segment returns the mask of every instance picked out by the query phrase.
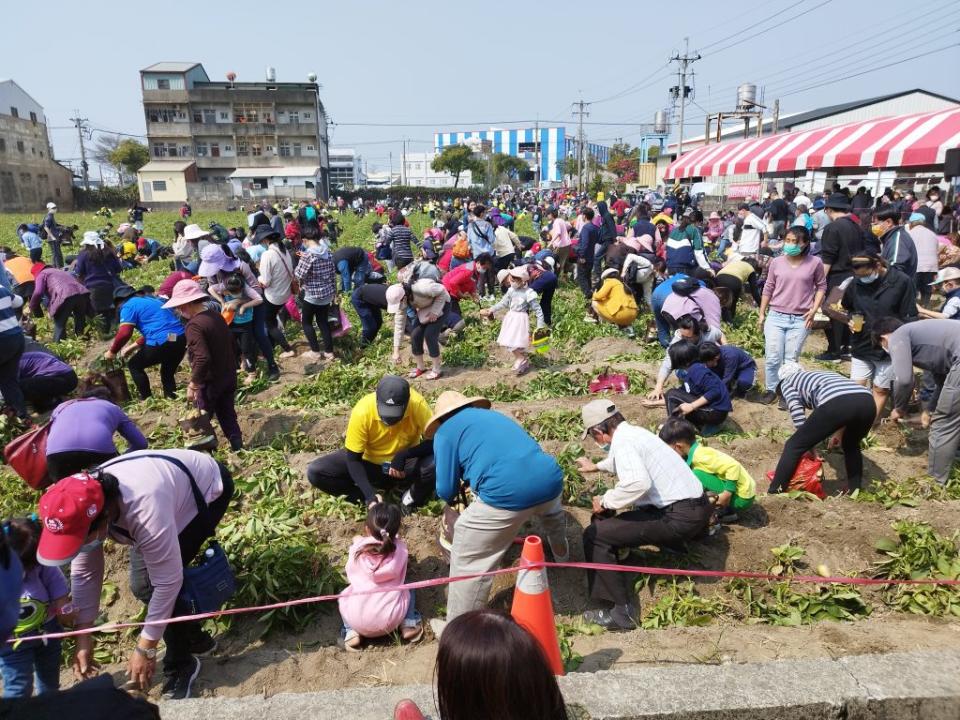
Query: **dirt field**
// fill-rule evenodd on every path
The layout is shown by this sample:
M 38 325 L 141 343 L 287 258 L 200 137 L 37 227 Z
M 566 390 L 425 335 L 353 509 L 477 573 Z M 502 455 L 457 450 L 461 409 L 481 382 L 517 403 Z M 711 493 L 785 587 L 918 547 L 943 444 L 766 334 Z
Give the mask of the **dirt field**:
M 878 558 L 873 542 L 891 534 L 891 523 L 900 519 L 923 519 L 945 534 L 960 526 L 960 502 L 923 501 L 918 507 L 893 507 L 836 497 L 821 502 L 762 496 L 790 426 L 786 413 L 776 408 L 738 402 L 725 434 L 708 442 L 739 457 L 757 480 L 760 502 L 740 522 L 693 546 L 685 557 L 663 557 L 653 548 L 633 554 L 631 564 L 765 571 L 774 563 L 769 549 L 791 541 L 807 550 L 800 571 L 825 565 L 835 574 L 867 575 Z M 881 590 L 867 588 L 862 595 L 874 607 L 871 617 L 854 622 L 822 622 L 797 628 L 749 624 L 725 582 L 696 581 L 699 593 L 723 598 L 732 608 L 728 615 L 705 626 L 571 636 L 573 651 L 584 657 L 579 673 L 632 664 L 719 663 L 956 647 L 960 639 L 960 622 L 895 613 L 880 603 Z M 418 647 L 401 647 L 389 640 L 354 655 L 336 649 L 339 618 L 333 607 L 301 634 L 274 633 L 261 640 L 253 617 L 241 619 L 220 640 L 220 650 L 205 661 L 198 685 L 202 695 L 232 696 L 257 693 L 297 692 L 357 685 L 421 683 L 430 681 L 437 644 L 429 634 Z M 289 370 L 281 384 L 269 387 L 241 405 L 241 417 L 248 442 L 255 447 L 300 430 L 325 447 L 339 447 L 346 422 L 346 411 L 331 414 L 263 407 L 302 379 L 303 370 Z M 920 431 L 908 435 L 883 425 L 867 452 L 866 478 L 877 480 L 921 475 L 925 467 L 926 436 Z M 410 581 L 445 576 L 447 568 L 438 551 L 436 518 L 417 516 L 405 522 L 405 536 L 411 550 Z M 589 603 L 583 571 L 551 569 L 550 580 L 558 621 L 570 624 Z M 419 386 L 431 398 L 442 389 L 535 382 L 536 371 L 518 381 L 500 367 L 481 370 L 450 369 L 438 382 Z M 637 345 L 626 340 L 601 338 L 583 347 L 583 364 L 550 368 L 595 373 L 610 356 L 637 351 Z M 545 410 L 578 411 L 584 397 L 563 397 L 493 405 L 523 421 Z M 329 545 L 340 562 L 360 524 L 328 517 L 318 525 L 317 542 Z M 121 595 L 108 614 L 115 619 L 132 616 L 140 609 L 127 590 L 125 557 L 115 552 L 109 558 L 108 579 L 116 584 Z M 662 420 L 662 411 L 643 408 L 640 395 L 626 395 L 617 400 L 628 420 L 651 428 Z M 581 533 L 590 513 L 581 507 L 569 507 L 568 530 L 573 560 L 582 560 Z M 418 592 L 417 605 L 427 619 L 440 615 L 445 602 L 442 587 Z M 502 577 L 495 582 L 493 605 L 509 608 L 513 576 Z M 302 470 L 317 452 L 289 454 L 287 460 L 309 492 Z M 827 490 L 838 491 L 837 470 L 843 466 L 839 454 L 828 454 Z M 169 416 L 147 412 L 137 417 L 145 429 L 170 423 Z M 641 591 L 641 602 L 646 609 L 660 596 L 665 580 Z M 622 361 L 616 367 L 641 372 L 652 379 L 656 365 Z M 556 454 L 581 440 L 544 440 L 544 448 Z M 598 449 L 589 440 L 582 444 L 588 455 L 598 456 Z M 514 547 L 506 562 L 515 563 L 519 552 Z M 120 677 L 124 664 L 108 667 Z

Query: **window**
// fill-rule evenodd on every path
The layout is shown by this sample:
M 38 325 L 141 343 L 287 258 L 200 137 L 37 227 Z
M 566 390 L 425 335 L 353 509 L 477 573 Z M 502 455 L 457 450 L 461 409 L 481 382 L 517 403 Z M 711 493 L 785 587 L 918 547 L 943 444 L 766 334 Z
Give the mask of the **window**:
M 35 112 L 31 111 L 30 114 L 30 119 L 33 124 L 36 125 L 38 120 L 37 115 Z
M 229 119 L 229 113 L 224 111 L 220 111 L 222 112 L 219 112 L 219 119 L 222 121 L 228 121 Z
M 305 112 L 303 117 L 304 117 L 305 120 L 309 120 L 312 118 L 312 114 L 309 112 Z
M 306 151 L 314 151 L 315 149 L 313 145 L 307 145 L 306 149 L 308 150 Z
M 285 157 L 291 155 L 291 146 L 289 142 L 290 141 L 282 140 L 279 143 L 279 150 L 278 154 Z
M 225 145 L 224 147 L 224 151 L 227 152 L 232 151 L 233 149 L 231 145 Z
M 226 182 L 226 176 L 214 176 L 214 181 L 220 183 Z
M 250 150 L 249 143 L 245 140 L 237 140 L 237 156 L 242 157 L 249 156 Z
M 250 152 L 251 156 L 262 156 L 263 152 L 262 146 L 257 142 L 255 142 L 250 144 Z
M 274 154 L 274 146 L 268 144 L 265 148 L 265 152 L 269 154 Z
M 170 90 L 170 79 L 157 79 L 157 90 Z
M 38 152 L 40 153 L 39 154 L 41 158 L 44 157 L 44 154 L 42 150 Z
M 535 142 L 519 142 L 517 151 L 519 154 L 526 153 L 536 153 L 539 143 Z
M 293 156 L 298 157 L 302 155 L 301 143 L 295 142 L 293 145 Z
M 159 192 L 165 192 L 167 189 L 166 182 L 161 180 L 152 181 L 152 190 Z
M 195 145 L 195 152 L 197 157 L 207 157 L 209 150 L 209 146 L 207 142 L 201 142 L 197 141 Z
M 5 139 L 1 138 L 0 139 L 0 152 L 6 153 L 6 143 Z
M 268 178 L 252 178 L 252 188 L 259 190 L 264 190 L 268 188 Z
M 23 141 L 19 140 L 17 142 L 17 148 L 19 152 L 24 153 L 25 151 L 25 146 Z
M 220 157 L 220 150 L 219 143 L 213 141 L 210 145 L 210 157 Z M 226 148 L 229 149 L 229 146 Z
M 150 122 L 159 123 L 167 123 L 174 122 L 179 119 L 184 121 L 186 117 L 184 112 L 172 107 L 164 107 L 151 107 L 148 111 L 148 118 Z
M 189 157 L 191 154 L 191 146 L 187 145 L 180 145 L 178 149 L 178 153 L 177 153 L 179 157 Z
M 17 118 L 19 117 L 18 109 L 16 107 L 12 106 L 10 108 L 10 113 L 12 117 Z
M 292 124 L 299 124 L 300 120 L 299 111 L 290 111 L 289 116 L 289 122 Z
M 36 155 L 36 148 L 33 146 L 31 146 L 31 153 L 34 155 Z
M 61 190 L 59 186 L 57 187 L 55 187 L 55 195 L 58 197 L 62 196 L 61 195 Z
M 165 154 L 165 147 L 163 143 L 154 143 L 152 146 L 152 153 L 154 157 L 163 157 Z

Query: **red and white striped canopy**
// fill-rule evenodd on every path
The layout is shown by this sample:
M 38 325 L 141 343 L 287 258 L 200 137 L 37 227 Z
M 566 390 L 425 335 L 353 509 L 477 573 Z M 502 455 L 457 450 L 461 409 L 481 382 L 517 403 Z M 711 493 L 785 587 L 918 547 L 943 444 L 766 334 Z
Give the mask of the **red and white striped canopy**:
M 663 174 L 665 179 L 720 176 L 750 173 L 766 174 L 824 168 L 892 168 L 943 164 L 947 149 L 960 146 L 960 107 L 933 112 L 886 118 L 731 142 L 705 145 L 684 154 L 670 165 Z

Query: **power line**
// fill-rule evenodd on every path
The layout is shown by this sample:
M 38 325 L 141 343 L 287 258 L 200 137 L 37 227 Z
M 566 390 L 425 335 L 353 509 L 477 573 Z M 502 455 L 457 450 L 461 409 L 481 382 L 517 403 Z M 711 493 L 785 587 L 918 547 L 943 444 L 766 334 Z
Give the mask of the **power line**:
M 642 79 L 638 81 L 624 90 L 610 96 L 596 100 L 590 101 L 591 104 L 597 104 L 615 100 L 643 89 L 669 76 L 669 74 L 656 80 L 651 81 L 650 84 L 638 87 L 649 80 L 655 75 L 659 73 L 664 69 L 670 65 L 669 59 L 665 64 L 657 68 L 651 73 Z
M 762 19 L 749 26 L 740 29 L 735 33 L 715 41 L 704 46 L 700 50 L 707 50 L 715 46 L 723 43 L 736 37 L 743 37 L 744 33 L 777 17 L 785 10 L 789 7 L 796 5 L 791 1 L 772 15 Z
M 742 38 L 743 33 L 769 20 L 776 15 L 767 18 L 744 29 L 736 34 L 742 36 L 738 40 L 713 51 L 708 55 L 712 56 L 731 48 L 744 44 L 748 40 L 753 40 L 765 33 L 778 28 L 784 24 L 793 21 L 822 7 L 833 1 L 831 0 L 823 0 L 819 4 L 800 12 L 790 17 L 779 20 L 777 24 L 764 29 L 748 38 Z M 731 36 L 726 39 L 730 39 L 735 36 Z

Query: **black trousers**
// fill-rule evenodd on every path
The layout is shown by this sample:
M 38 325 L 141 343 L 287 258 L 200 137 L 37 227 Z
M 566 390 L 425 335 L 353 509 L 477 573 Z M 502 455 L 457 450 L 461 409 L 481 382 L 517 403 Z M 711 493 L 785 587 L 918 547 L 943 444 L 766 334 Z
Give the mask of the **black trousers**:
M 732 303 L 727 307 L 723 307 L 721 311 L 722 320 L 729 322 L 733 320 L 736 314 L 736 310 L 743 291 L 743 284 L 740 279 L 732 275 L 722 274 L 718 274 L 715 278 L 716 286 L 728 289 L 732 296 Z
M 262 304 L 266 309 L 265 314 L 267 332 L 273 347 L 280 346 L 284 352 L 288 351 L 292 348 L 286 338 L 282 328 L 278 322 L 278 318 L 281 311 L 285 309 L 283 305 L 275 305 L 265 298 Z M 272 352 L 270 357 L 272 358 Z
M 828 344 L 827 352 L 839 354 L 843 348 L 850 346 L 850 330 L 848 325 L 831 319 L 829 327 L 824 330 Z M 850 274 L 838 273 L 827 276 L 827 288 L 826 295 L 829 296 L 831 290 L 842 283 Z
M 19 362 L 25 348 L 25 341 L 23 333 L 18 331 L 7 335 L 0 335 L 0 391 L 2 395 L 4 404 L 14 409 L 18 416 L 22 418 L 28 417 L 24 396 L 19 383 Z
M 20 378 L 20 388 L 26 400 L 32 404 L 37 412 L 44 412 L 52 408 L 60 400 L 74 390 L 78 384 L 78 378 L 74 370 L 58 374 L 25 378 Z
M 404 468 L 406 477 L 402 479 L 394 478 L 384 473 L 381 466 L 367 461 L 362 461 L 368 480 L 374 488 L 387 490 L 402 484 L 409 484 L 414 506 L 421 506 L 432 497 L 435 487 L 435 473 L 434 456 L 408 459 Z M 341 449 L 312 461 L 307 468 L 307 477 L 310 484 L 321 491 L 334 496 L 346 496 L 349 501 L 362 503 L 365 498 L 350 476 L 347 465 L 347 450 Z
M 168 398 L 176 397 L 177 388 L 175 374 L 186 352 L 186 346 L 185 335 L 179 335 L 177 339 L 155 346 L 144 345 L 128 362 L 128 367 L 141 399 L 145 399 L 151 396 L 151 390 L 146 368 L 160 364 L 160 373 L 164 396 Z
M 51 482 L 56 482 L 73 474 L 92 468 L 117 456 L 117 453 L 100 453 L 82 450 L 66 451 L 47 455 L 47 461 L 48 475 Z
M 925 306 L 929 303 L 932 296 L 932 289 L 930 285 L 936 277 L 936 273 L 924 272 L 918 272 L 915 276 L 915 283 L 918 289 L 920 297 L 920 302 Z
M 323 350 L 327 353 L 332 353 L 334 348 L 332 334 L 330 327 L 329 316 L 331 305 L 316 305 L 307 301 L 303 301 L 301 309 L 303 331 L 312 351 L 318 352 L 320 348 L 314 326 L 314 321 L 319 329 L 323 344 Z
M 702 407 L 684 417 L 700 430 L 706 426 L 722 424 L 728 416 L 728 412 Z M 692 403 L 700 397 L 679 389 L 670 389 L 665 394 L 665 398 L 668 417 L 672 416 L 676 413 L 679 406 L 685 403 Z
M 412 329 L 410 334 L 411 352 L 414 356 L 423 356 L 424 342 L 426 342 L 428 353 L 431 358 L 436 358 L 440 356 L 440 348 L 439 337 L 443 327 L 443 323 L 442 318 L 430 323 L 423 324 L 418 320 Z M 448 306 L 445 310 L 450 310 Z
M 234 481 L 226 467 L 218 463 L 224 490 L 219 497 L 208 504 L 209 513 L 207 517 L 196 515 L 178 535 L 182 564 L 185 569 L 191 564 L 208 538 L 212 537 L 234 493 Z M 163 635 L 166 651 L 163 663 L 163 674 L 169 675 L 186 665 L 191 659 L 190 649 L 192 640 L 201 632 L 201 621 L 168 624 Z M 150 601 L 153 591 L 146 565 L 140 552 L 130 547 L 130 588 L 133 595 L 146 604 Z M 181 605 L 178 598 L 171 617 L 189 614 L 189 609 Z
M 591 275 L 591 270 L 593 262 L 591 258 L 586 258 L 583 262 L 578 258 L 577 265 L 577 283 L 584 297 L 589 305 L 592 298 L 593 291 Z
M 860 488 L 862 483 L 863 461 L 860 443 L 872 428 L 876 415 L 876 406 L 872 396 L 865 392 L 834 398 L 815 409 L 800 428 L 786 442 L 769 489 L 770 493 L 782 492 L 786 490 L 803 455 L 843 427 L 844 431 L 841 447 L 843 452 L 848 487 L 851 491 Z
M 258 347 L 253 329 L 253 321 L 239 324 L 235 322 L 230 325 L 231 333 L 235 341 L 235 353 L 237 358 L 238 368 L 242 357 L 243 369 L 250 372 L 255 371 L 258 354 Z
M 74 330 L 77 337 L 81 336 L 86 326 L 86 320 L 89 304 L 88 294 L 84 293 L 67 297 L 52 317 L 54 325 L 53 336 L 53 342 L 59 342 L 64 336 L 68 319 L 72 316 L 74 320 Z
M 712 508 L 705 495 L 695 499 L 681 500 L 663 508 L 646 506 L 610 517 L 594 514 L 590 525 L 583 531 L 583 543 L 586 562 L 609 564 L 619 564 L 617 553 L 619 549 L 638 547 L 644 545 L 655 545 L 661 548 L 682 549 L 685 542 L 701 535 L 708 526 Z M 588 571 L 588 589 L 592 599 L 620 605 L 628 603 L 633 595 L 628 582 L 628 573 L 613 571 Z
M 99 317 L 100 328 L 101 332 L 105 334 L 110 332 L 115 315 L 113 297 L 113 286 L 101 286 L 89 288 L 90 292 L 89 296 L 90 300 L 91 313 L 95 319 Z

